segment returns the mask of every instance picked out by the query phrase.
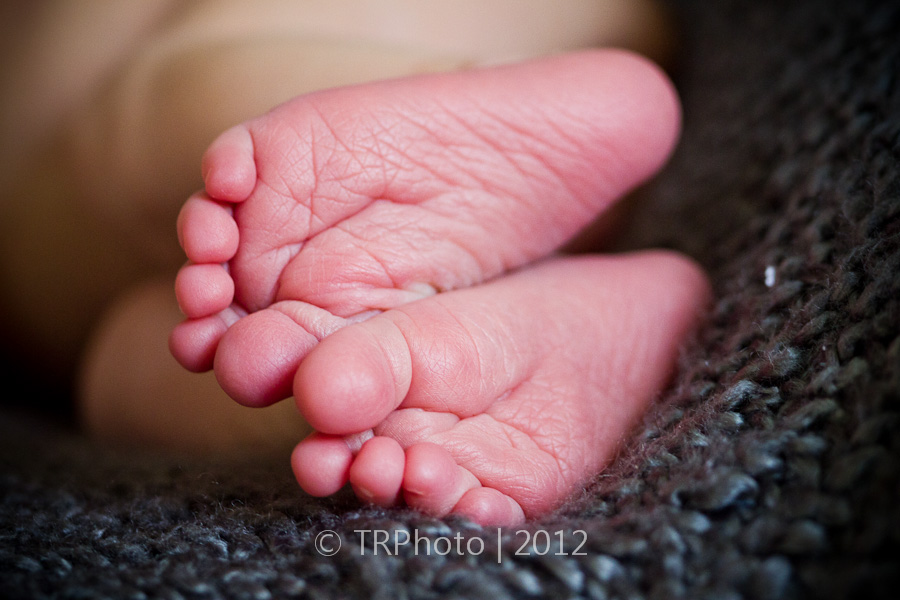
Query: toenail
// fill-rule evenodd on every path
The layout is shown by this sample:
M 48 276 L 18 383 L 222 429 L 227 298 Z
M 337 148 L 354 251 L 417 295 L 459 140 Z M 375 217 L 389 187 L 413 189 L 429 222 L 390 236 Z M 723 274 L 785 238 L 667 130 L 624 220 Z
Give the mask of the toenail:
M 425 298 L 436 295 L 440 290 L 433 285 L 426 282 L 413 282 L 404 286 L 403 289 L 417 295 L 421 298 Z
M 371 428 L 362 432 L 345 437 L 345 441 L 354 455 L 359 452 L 364 443 L 375 436 L 374 432 Z
M 375 494 L 364 487 L 354 486 L 354 490 L 358 496 L 367 501 L 371 501 L 375 496 Z
M 374 309 L 373 310 L 365 311 L 352 316 L 346 319 L 346 324 L 353 324 L 362 322 L 367 320 L 384 312 L 385 311 Z
M 218 313 L 225 325 L 229 328 L 248 314 L 248 313 L 233 303 L 232 305 L 219 313 Z

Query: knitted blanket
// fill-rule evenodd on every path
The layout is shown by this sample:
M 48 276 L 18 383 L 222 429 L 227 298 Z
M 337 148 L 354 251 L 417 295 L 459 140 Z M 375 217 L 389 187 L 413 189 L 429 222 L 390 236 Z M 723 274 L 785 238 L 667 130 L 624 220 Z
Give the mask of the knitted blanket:
M 893 557 L 900 544 L 900 142 L 900 5 L 894 1 L 690 1 L 674 6 L 684 25 L 684 56 L 677 73 L 686 109 L 682 146 L 634 215 L 628 245 L 673 247 L 694 256 L 710 271 L 717 298 L 708 322 L 684 350 L 673 384 L 657 402 L 614 464 L 558 513 L 516 529 L 482 529 L 460 519 L 434 519 L 406 510 L 363 507 L 348 495 L 318 501 L 299 492 L 284 457 L 205 460 L 100 448 L 47 418 L 0 411 L 0 598 L 437 598 L 585 597 L 590 598 L 895 598 L 900 581 Z

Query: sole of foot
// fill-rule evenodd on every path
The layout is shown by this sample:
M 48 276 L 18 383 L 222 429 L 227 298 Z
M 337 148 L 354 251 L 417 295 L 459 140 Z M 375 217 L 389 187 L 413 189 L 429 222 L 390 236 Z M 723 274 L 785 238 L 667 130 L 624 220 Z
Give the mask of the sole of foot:
M 191 263 L 180 273 L 176 292 L 188 320 L 173 331 L 170 347 L 181 364 L 196 372 L 213 368 L 224 390 L 243 405 L 264 406 L 289 396 L 293 377 L 304 356 L 324 337 L 352 322 L 436 293 L 472 286 L 542 257 L 556 249 L 629 190 L 655 172 L 668 157 L 679 131 L 679 106 L 671 84 L 658 68 L 636 55 L 613 50 L 576 53 L 495 68 L 394 80 L 304 95 L 257 119 L 224 132 L 209 148 L 203 162 L 205 192 L 189 199 L 179 217 L 179 239 Z
M 331 495 L 349 482 L 362 500 L 383 506 L 402 501 L 431 515 L 462 514 L 481 524 L 505 525 L 546 514 L 610 462 L 628 432 L 669 380 L 683 341 L 701 317 L 709 299 L 709 286 L 701 270 L 686 258 L 659 251 L 620 256 L 555 259 L 479 286 L 416 301 L 342 329 L 315 346 L 298 370 L 292 386 L 301 412 L 317 432 L 298 445 L 291 461 L 300 486 L 313 496 Z

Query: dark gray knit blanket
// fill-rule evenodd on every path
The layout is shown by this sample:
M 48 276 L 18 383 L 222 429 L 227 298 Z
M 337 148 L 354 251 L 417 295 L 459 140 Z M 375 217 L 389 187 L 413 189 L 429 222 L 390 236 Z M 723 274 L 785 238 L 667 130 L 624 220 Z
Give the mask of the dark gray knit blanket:
M 634 215 L 628 244 L 674 247 L 699 259 L 714 279 L 717 300 L 709 320 L 683 353 L 673 385 L 659 400 L 613 466 L 555 515 L 512 530 L 481 529 L 459 519 L 432 519 L 404 509 L 384 510 L 363 507 L 348 495 L 317 501 L 301 494 L 284 459 L 211 461 L 105 450 L 40 415 L 23 417 L 9 406 L 0 411 L 0 598 L 351 598 L 657 598 L 662 599 L 895 598 L 900 591 L 895 554 L 900 546 L 900 168 L 900 2 L 729 1 L 684 1 L 674 6 L 684 26 L 684 56 L 675 74 L 685 103 L 685 133 L 679 151 Z

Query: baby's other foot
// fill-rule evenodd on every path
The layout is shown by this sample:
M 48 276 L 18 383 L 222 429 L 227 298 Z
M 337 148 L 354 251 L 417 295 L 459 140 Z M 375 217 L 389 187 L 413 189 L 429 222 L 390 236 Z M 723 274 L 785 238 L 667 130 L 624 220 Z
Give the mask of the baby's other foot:
M 696 265 L 672 253 L 647 252 L 633 255 L 571 258 L 549 261 L 488 283 L 407 304 L 336 332 L 313 349 L 297 371 L 293 387 L 301 413 L 317 432 L 299 444 L 291 460 L 300 486 L 313 495 L 331 495 L 349 481 L 361 499 L 386 506 L 403 498 L 409 505 L 435 515 L 463 514 L 482 524 L 513 524 L 548 512 L 607 464 L 632 426 L 669 379 L 682 340 L 699 319 L 710 295 L 706 279 Z
M 189 320 L 173 332 L 171 348 L 181 363 L 194 371 L 214 367 L 220 383 L 233 398 L 258 407 L 288 396 L 295 369 L 315 343 L 346 323 L 439 292 L 471 286 L 548 254 L 573 236 L 615 200 L 657 170 L 673 147 L 679 127 L 679 107 L 672 87 L 660 70 L 640 57 L 620 51 L 592 51 L 497 68 L 388 81 L 301 96 L 255 120 L 226 131 L 206 152 L 203 169 L 206 191 L 187 202 L 179 219 L 179 238 L 191 263 L 180 273 L 176 294 Z

